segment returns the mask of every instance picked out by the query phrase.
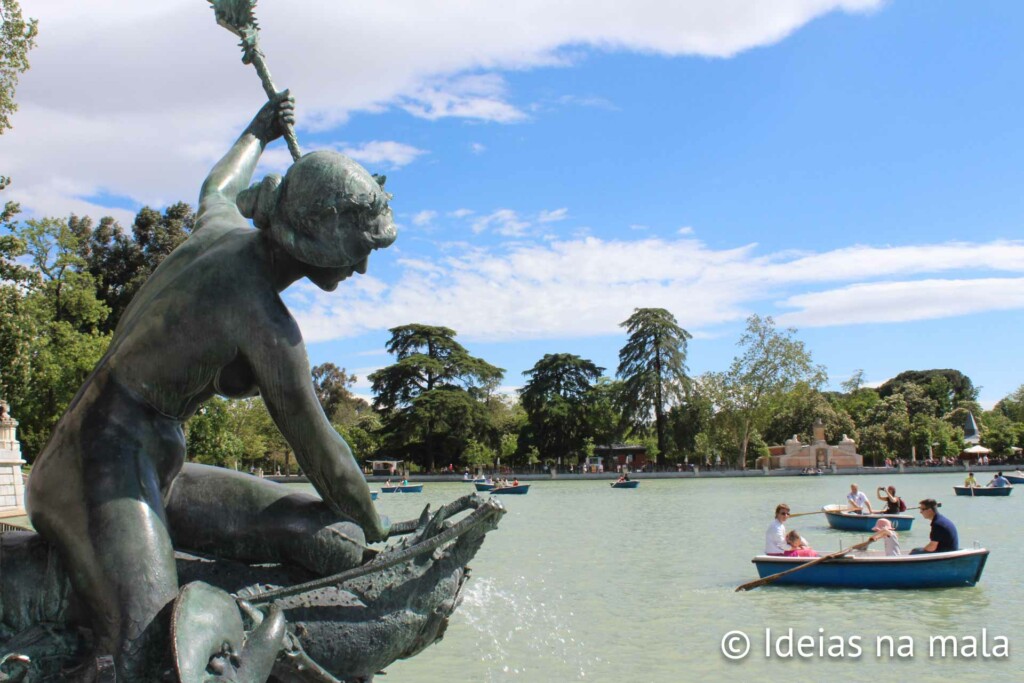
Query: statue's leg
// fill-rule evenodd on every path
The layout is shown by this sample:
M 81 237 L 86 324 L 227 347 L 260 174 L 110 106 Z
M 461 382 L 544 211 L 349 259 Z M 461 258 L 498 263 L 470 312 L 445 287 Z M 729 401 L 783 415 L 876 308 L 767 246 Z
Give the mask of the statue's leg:
M 159 665 L 167 649 L 168 616 L 165 609 L 177 594 L 177 575 L 163 507 L 161 486 L 169 470 L 176 470 L 185 449 L 179 424 L 156 416 L 121 393 L 106 388 L 92 400 L 80 401 L 64 419 L 33 470 L 28 493 L 31 518 L 38 532 L 59 549 L 75 592 L 92 624 L 96 655 L 113 655 L 119 680 L 136 681 L 159 680 Z
M 331 574 L 358 566 L 372 553 L 365 544 L 365 536 L 358 525 L 335 514 L 315 495 L 236 471 L 196 464 L 186 464 L 172 485 L 166 503 L 171 534 L 175 547 L 248 563 L 279 562 L 302 566 L 317 575 Z

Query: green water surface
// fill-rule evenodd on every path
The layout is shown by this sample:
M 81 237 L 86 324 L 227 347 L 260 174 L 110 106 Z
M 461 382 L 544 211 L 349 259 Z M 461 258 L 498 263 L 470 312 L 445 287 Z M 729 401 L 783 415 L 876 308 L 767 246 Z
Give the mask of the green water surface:
M 538 481 L 526 496 L 502 496 L 508 513 L 472 563 L 473 575 L 443 641 L 388 669 L 387 683 L 462 681 L 770 681 L 816 681 L 851 675 L 857 680 L 974 681 L 1020 681 L 1019 648 L 1024 647 L 1024 587 L 1020 580 L 1024 556 L 1019 530 L 1024 514 L 1024 491 L 1005 498 L 955 498 L 951 487 L 964 477 L 947 473 L 849 477 L 845 476 L 644 480 L 636 490 L 611 489 L 607 481 Z M 750 557 L 763 551 L 764 533 L 777 503 L 786 501 L 796 513 L 843 501 L 851 482 L 873 495 L 877 486 L 893 484 L 909 504 L 930 496 L 944 503 L 942 511 L 958 525 L 962 548 L 978 543 L 992 551 L 978 587 L 913 591 L 880 591 L 767 587 L 746 593 L 734 593 L 735 586 L 758 578 Z M 471 484 L 427 483 L 423 493 L 379 495 L 378 509 L 396 521 L 417 516 L 425 504 L 440 505 L 472 490 Z M 822 514 L 795 519 L 790 523 L 821 553 L 865 539 L 867 535 L 829 530 Z M 811 637 L 810 656 L 766 656 L 765 644 L 789 633 Z M 741 630 L 751 639 L 751 654 L 739 661 L 728 660 L 720 651 L 723 635 Z M 954 636 L 961 645 L 977 638 L 977 655 L 928 650 L 931 636 Z M 928 523 L 921 517 L 900 539 L 905 552 L 927 542 Z M 982 629 L 986 629 L 989 654 L 1001 635 L 1009 640 L 1009 657 L 982 656 Z M 878 636 L 891 636 L 905 656 L 889 657 L 887 645 L 879 657 L 876 647 Z

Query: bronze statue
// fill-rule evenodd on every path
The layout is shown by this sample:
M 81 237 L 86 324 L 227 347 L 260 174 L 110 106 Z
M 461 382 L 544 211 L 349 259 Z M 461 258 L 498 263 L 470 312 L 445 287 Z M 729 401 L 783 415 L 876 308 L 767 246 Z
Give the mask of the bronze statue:
M 247 60 L 256 62 L 271 97 L 202 184 L 195 230 L 153 273 L 122 316 L 108 350 L 69 406 L 34 465 L 27 487 L 28 514 L 39 535 L 5 540 L 0 593 L 23 590 L 27 604 L 0 606 L 0 680 L 164 681 L 264 680 L 299 681 L 335 681 L 331 673 L 363 680 L 397 657 L 412 655 L 441 636 L 448 613 L 456 606 L 467 563 L 503 512 L 500 505 L 467 499 L 417 521 L 392 526 L 375 511 L 366 482 L 347 444 L 330 425 L 315 395 L 301 332 L 278 294 L 303 277 L 329 292 L 354 273 L 365 273 L 370 252 L 393 243 L 396 235 L 384 182 L 341 154 L 321 150 L 300 157 L 293 135 L 289 146 L 297 159 L 283 178 L 272 174 L 248 188 L 255 166 L 267 144 L 291 130 L 295 105 L 287 92 L 275 94 L 256 44 L 251 0 L 215 0 L 218 18 L 242 37 Z M 184 422 L 215 394 L 231 398 L 260 395 L 322 501 L 240 473 L 194 465 L 185 466 Z M 317 590 L 351 595 L 364 610 L 339 610 L 317 627 L 290 624 L 289 608 L 299 616 Z M 44 605 L 64 635 L 37 636 L 39 611 L 25 605 Z M 401 533 L 414 536 L 381 552 L 366 545 Z M 28 589 L 43 555 L 48 579 Z M 50 663 L 23 664 L 24 652 L 43 653 Z M 447 517 L 469 507 L 476 511 L 451 527 Z M 275 668 L 298 657 L 300 674 Z M 323 666 L 303 652 L 303 644 L 328 660 Z M 213 560 L 190 559 L 175 550 L 203 553 Z M 277 562 L 278 569 L 259 569 L 251 565 Z M 376 643 L 376 652 L 351 649 Z M 183 579 L 202 580 L 180 590 Z
M 296 161 L 283 180 L 274 176 L 245 191 L 261 152 L 292 118 L 293 103 L 286 95 L 264 106 L 225 157 L 218 162 L 202 187 L 195 231 L 151 276 L 123 315 L 108 350 L 73 401 L 32 469 L 27 495 L 30 518 L 37 531 L 58 548 L 71 573 L 72 585 L 92 613 L 97 653 L 113 655 L 120 673 L 134 681 L 153 641 L 162 646 L 167 634 L 158 614 L 177 596 L 178 586 L 164 502 L 186 456 L 182 424 L 214 393 L 233 398 L 260 394 L 303 469 L 334 514 L 356 521 L 370 542 L 386 539 L 388 530 L 375 512 L 367 485 L 347 445 L 328 422 L 316 398 L 299 329 L 278 294 L 302 276 L 328 291 L 355 272 L 365 272 L 369 253 L 394 241 L 395 231 L 384 190 L 364 169 L 338 153 L 314 152 Z M 200 512 L 211 524 L 221 519 L 217 500 L 209 500 L 212 509 Z M 239 208 L 252 217 L 259 230 L 252 230 Z

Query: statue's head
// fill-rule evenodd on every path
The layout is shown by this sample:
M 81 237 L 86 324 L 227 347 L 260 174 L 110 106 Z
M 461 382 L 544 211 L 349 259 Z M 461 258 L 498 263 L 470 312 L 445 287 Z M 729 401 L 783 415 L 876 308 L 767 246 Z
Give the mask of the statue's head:
M 358 163 L 342 154 L 331 151 L 316 151 L 303 156 L 291 166 L 284 178 L 272 174 L 239 195 L 238 204 L 244 216 L 251 217 L 258 228 L 268 231 L 271 238 L 293 257 L 310 268 L 308 276 L 324 289 L 330 289 L 353 272 L 365 272 L 368 255 L 373 250 L 391 245 L 397 235 L 389 203 L 390 195 L 384 191 L 384 176 L 372 176 Z

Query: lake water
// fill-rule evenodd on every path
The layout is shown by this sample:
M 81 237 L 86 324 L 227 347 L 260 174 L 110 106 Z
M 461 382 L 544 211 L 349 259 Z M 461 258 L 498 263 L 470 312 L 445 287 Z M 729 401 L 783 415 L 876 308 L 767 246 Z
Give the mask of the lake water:
M 644 480 L 636 490 L 612 490 L 606 481 L 534 481 L 528 495 L 501 497 L 509 512 L 476 557 L 465 597 L 443 640 L 413 658 L 389 667 L 387 683 L 471 681 L 660 681 L 736 679 L 766 681 L 820 680 L 837 676 L 925 681 L 1019 681 L 1024 632 L 1024 548 L 1018 539 L 1024 499 L 1019 491 L 1006 498 L 956 498 L 950 488 L 964 478 L 954 474 L 858 476 L 855 483 L 844 476 Z M 822 504 L 843 502 L 850 482 L 872 495 L 878 485 L 893 484 L 909 504 L 926 497 L 936 497 L 959 530 L 962 547 L 972 547 L 975 541 L 992 550 L 981 582 L 974 588 L 909 591 L 834 590 L 771 586 L 736 594 L 735 586 L 758 578 L 750 558 L 763 550 L 764 531 L 778 502 L 787 502 L 795 512 L 817 510 Z M 427 502 L 435 507 L 472 490 L 468 483 L 427 483 L 422 494 L 382 494 L 376 502 L 381 512 L 398 521 L 417 516 Z M 821 514 L 794 519 L 791 523 L 821 553 L 865 539 L 867 535 L 830 530 Z M 766 628 L 772 642 L 788 633 L 815 638 L 812 656 L 765 657 Z M 939 635 L 978 639 L 977 656 L 929 654 L 929 638 Z M 731 662 L 720 652 L 723 636 L 734 629 L 745 632 L 753 645 L 746 659 Z M 919 516 L 912 531 L 900 534 L 904 551 L 927 543 L 928 523 Z M 989 652 L 1000 635 L 1009 639 L 1009 658 L 981 656 L 982 629 L 986 629 Z M 904 656 L 877 656 L 877 637 L 891 635 Z M 845 656 L 837 656 L 837 639 L 842 639 Z

